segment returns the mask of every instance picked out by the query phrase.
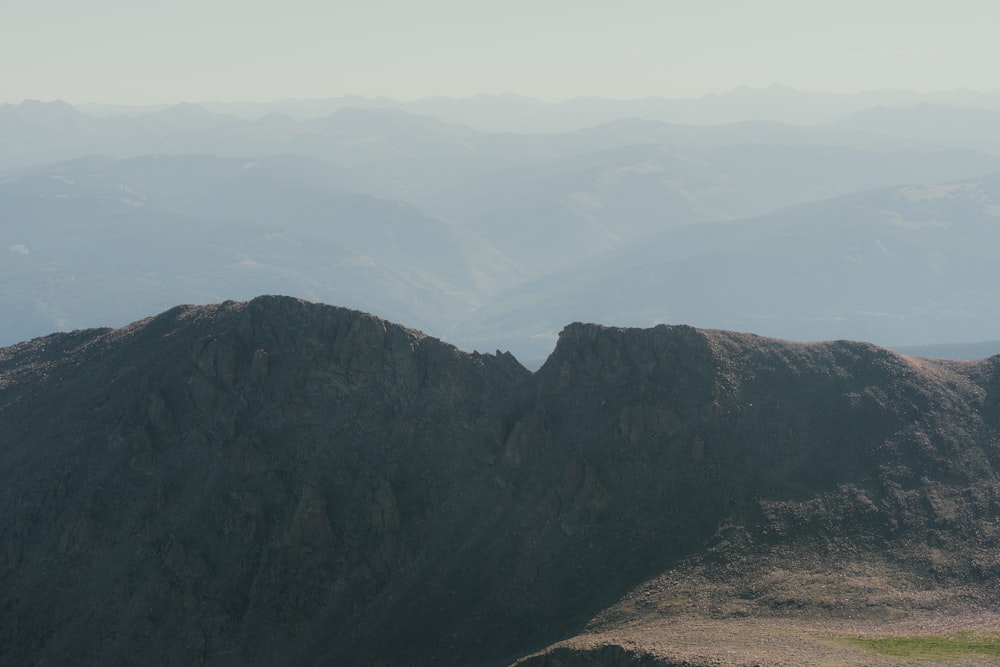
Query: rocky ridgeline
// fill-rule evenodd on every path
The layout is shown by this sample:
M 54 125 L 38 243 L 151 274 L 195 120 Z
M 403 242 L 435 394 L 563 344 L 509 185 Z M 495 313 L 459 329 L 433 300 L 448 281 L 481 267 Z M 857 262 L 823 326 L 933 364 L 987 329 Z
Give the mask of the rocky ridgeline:
M 280 297 L 261 297 L 250 302 L 178 308 L 121 329 L 59 334 L 0 349 L 0 664 L 505 664 L 576 631 L 638 584 L 684 563 L 722 561 L 779 546 L 790 554 L 823 548 L 848 559 L 876 553 L 908 571 L 968 586 L 987 597 L 1000 570 L 997 546 L 1000 359 L 946 363 L 908 358 L 862 343 L 799 344 L 681 326 L 641 330 L 570 324 L 544 367 L 532 375 L 507 354 L 472 354 L 367 314 Z

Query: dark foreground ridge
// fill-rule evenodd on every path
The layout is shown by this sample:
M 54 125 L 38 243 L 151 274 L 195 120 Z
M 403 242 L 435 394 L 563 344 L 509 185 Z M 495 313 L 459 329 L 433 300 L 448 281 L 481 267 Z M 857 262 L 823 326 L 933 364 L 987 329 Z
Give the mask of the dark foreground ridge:
M 0 664 L 182 664 L 505 665 L 567 637 L 587 637 L 525 659 L 523 664 L 724 664 L 676 658 L 664 639 L 690 619 L 874 619 L 887 623 L 931 608 L 967 612 L 1000 605 L 1000 484 L 1000 357 L 973 362 L 933 361 L 901 356 L 864 343 L 798 344 L 733 333 L 664 326 L 643 330 L 570 324 L 546 364 L 533 375 L 509 355 L 472 354 L 367 314 L 281 297 L 261 297 L 250 302 L 178 308 L 121 329 L 61 333 L 0 350 Z M 660 627 L 654 642 L 640 629 Z

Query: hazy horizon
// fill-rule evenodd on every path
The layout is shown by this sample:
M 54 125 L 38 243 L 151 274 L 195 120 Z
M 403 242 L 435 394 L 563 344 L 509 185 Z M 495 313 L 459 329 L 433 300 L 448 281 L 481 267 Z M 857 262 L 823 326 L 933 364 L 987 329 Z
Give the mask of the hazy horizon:
M 472 349 L 512 349 L 522 358 L 542 358 L 565 323 L 581 320 L 636 326 L 673 322 L 802 340 L 853 338 L 889 345 L 992 341 L 1000 327 L 1000 291 L 991 286 L 1000 239 L 1000 80 L 992 66 L 1000 52 L 991 30 L 1000 8 L 981 0 L 906 2 L 815 4 L 794 0 L 764 0 L 751 6 L 733 1 L 635 0 L 624 8 L 586 0 L 523 0 L 487 7 L 447 0 L 406 3 L 383 0 L 362 5 L 296 0 L 278 6 L 220 1 L 149 6 L 106 0 L 80 5 L 50 0 L 9 8 L 0 27 L 0 54 L 10 70 L 0 81 L 0 103 L 62 99 L 85 113 L 37 103 L 0 109 L 0 215 L 5 221 L 0 238 L 0 344 L 73 327 L 119 325 L 181 303 L 206 303 L 275 292 L 363 309 Z M 207 113 L 187 108 L 156 113 L 183 102 L 201 105 Z
M 600 100 L 625 103 L 649 100 L 679 101 L 698 100 L 715 97 L 723 97 L 745 91 L 760 92 L 785 91 L 809 95 L 825 95 L 849 97 L 883 94 L 898 94 L 931 97 L 937 95 L 961 94 L 988 95 L 1000 93 L 1000 86 L 992 88 L 946 88 L 923 90 L 896 88 L 867 89 L 854 92 L 841 92 L 798 88 L 776 83 L 768 86 L 749 86 L 741 84 L 728 89 L 687 96 L 650 95 L 631 97 L 617 97 L 583 94 L 557 99 L 550 99 L 514 92 L 483 92 L 464 95 L 423 95 L 408 97 L 385 95 L 361 95 L 349 93 L 339 95 L 287 97 L 255 100 L 243 99 L 177 99 L 154 102 L 129 102 L 98 100 L 83 101 L 61 97 L 40 98 L 36 97 L 26 97 L 15 100 L 0 101 L 0 104 L 17 105 L 29 102 L 40 102 L 44 103 L 65 102 L 72 106 L 84 108 L 115 107 L 141 109 L 145 108 L 154 109 L 186 105 L 231 105 L 264 106 L 289 102 L 308 102 L 357 98 L 370 101 L 384 100 L 404 104 L 438 99 L 456 101 L 490 98 L 495 99 L 512 98 L 557 105 L 580 100 Z
M 677 99 L 724 93 L 738 87 L 765 88 L 780 85 L 798 90 L 850 94 L 881 90 L 903 90 L 921 93 L 959 90 L 990 91 L 999 88 L 993 64 L 1000 52 L 991 30 L 1000 8 L 983 0 L 959 0 L 942 9 L 939 3 L 890 1 L 875 7 L 855 0 L 821 7 L 791 0 L 765 0 L 750 7 L 730 0 L 708 3 L 638 1 L 623 9 L 590 0 L 571 3 L 559 0 L 480 7 L 449 0 L 431 0 L 418 4 L 383 0 L 359 6 L 298 0 L 276 6 L 248 5 L 222 0 L 209 6 L 184 0 L 166 6 L 139 6 L 119 0 L 96 0 L 85 5 L 54 0 L 8 8 L 0 32 L 0 56 L 11 65 L 0 83 L 0 103 L 62 99 L 75 104 L 158 105 L 182 102 L 258 102 L 350 96 L 387 97 L 403 101 L 439 96 L 452 98 L 512 94 L 554 102 L 583 97 L 629 100 L 653 97 Z

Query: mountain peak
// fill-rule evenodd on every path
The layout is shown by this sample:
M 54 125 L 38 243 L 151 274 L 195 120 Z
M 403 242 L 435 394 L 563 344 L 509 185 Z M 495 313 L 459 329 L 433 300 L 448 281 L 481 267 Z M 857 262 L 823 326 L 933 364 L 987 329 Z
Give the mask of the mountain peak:
M 47 122 L 66 121 L 85 116 L 68 102 L 60 99 L 46 102 L 40 100 L 26 99 L 18 104 L 6 104 L 0 105 L 0 115 L 5 113 L 26 121 L 34 121 L 43 120 Z

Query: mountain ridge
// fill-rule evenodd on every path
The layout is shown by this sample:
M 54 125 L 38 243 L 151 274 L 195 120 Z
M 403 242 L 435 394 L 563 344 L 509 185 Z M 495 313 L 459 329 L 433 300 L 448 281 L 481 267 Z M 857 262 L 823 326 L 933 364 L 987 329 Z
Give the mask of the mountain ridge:
M 908 614 L 934 614 L 921 600 L 945 597 L 948 610 L 977 613 L 996 603 L 1000 449 L 1000 356 L 968 363 L 908 358 L 862 342 L 792 343 L 747 334 L 664 325 L 645 330 L 571 323 L 543 367 L 532 374 L 509 355 L 466 353 L 431 337 L 358 311 L 272 296 L 217 305 L 177 307 L 126 327 L 50 335 L 0 350 L 0 610 L 17 621 L 0 629 L 1 661 L 262 664 L 340 661 L 351 664 L 507 664 L 567 637 L 603 637 L 581 662 L 629 639 L 626 629 L 658 623 L 821 620 L 847 624 L 854 614 L 888 623 Z M 662 664 L 676 664 L 684 649 L 661 638 L 647 646 Z M 864 567 L 868 589 L 843 583 L 821 595 L 821 583 Z M 720 664 L 707 653 L 690 664 Z

